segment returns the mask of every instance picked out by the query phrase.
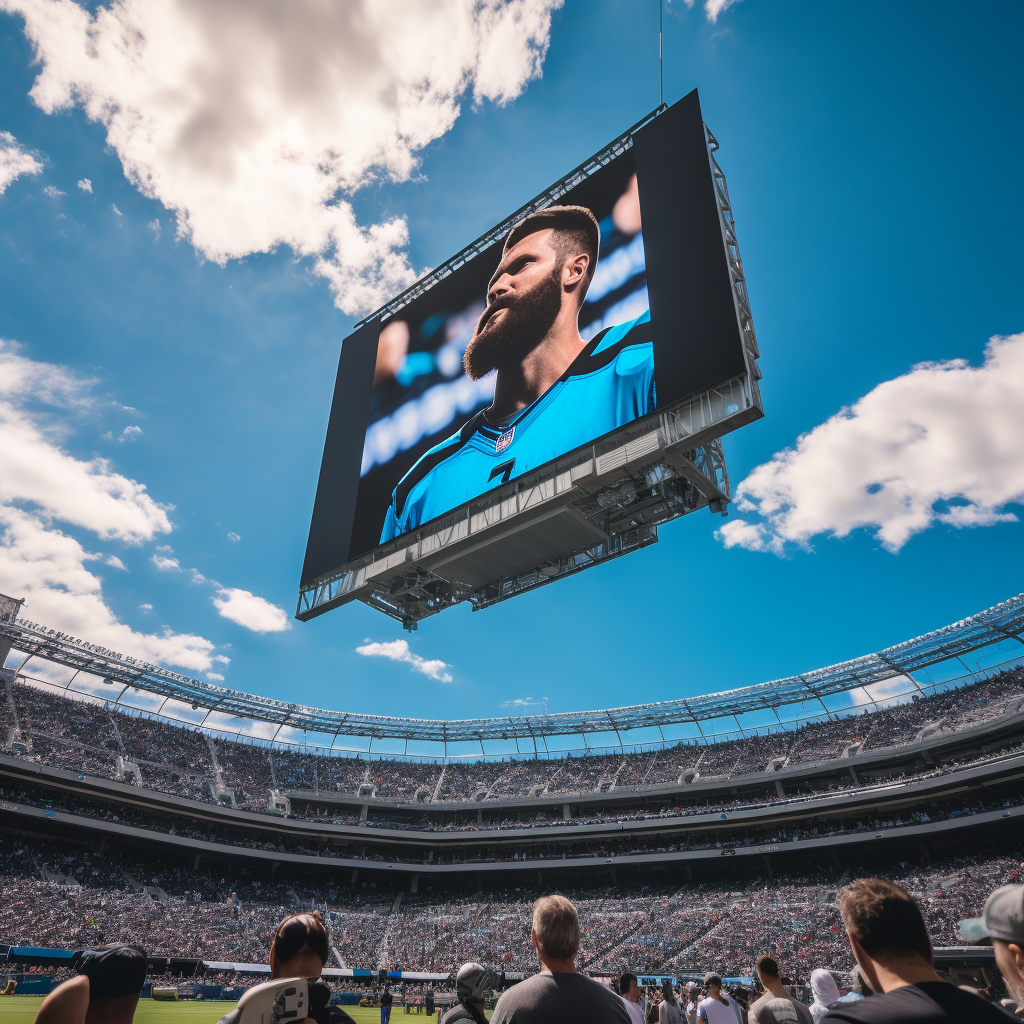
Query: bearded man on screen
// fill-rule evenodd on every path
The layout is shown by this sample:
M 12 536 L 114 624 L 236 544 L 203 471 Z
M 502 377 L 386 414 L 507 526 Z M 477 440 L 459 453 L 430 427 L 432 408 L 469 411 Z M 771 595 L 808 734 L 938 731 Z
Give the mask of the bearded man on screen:
M 396 486 L 381 535 L 381 544 L 444 514 L 495 487 L 586 444 L 656 409 L 653 345 L 648 311 L 635 320 L 609 328 L 585 343 L 578 329 L 578 316 L 597 265 L 601 231 L 592 211 L 580 206 L 554 206 L 524 217 L 508 232 L 500 262 L 487 288 L 487 304 L 464 355 L 464 369 L 474 381 L 496 370 L 494 398 L 491 406 L 470 419 L 457 433 L 425 453 Z

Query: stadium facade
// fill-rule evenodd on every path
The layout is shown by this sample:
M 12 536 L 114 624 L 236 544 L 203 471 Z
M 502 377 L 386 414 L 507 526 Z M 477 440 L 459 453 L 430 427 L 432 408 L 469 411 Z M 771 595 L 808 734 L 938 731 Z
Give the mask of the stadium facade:
M 850 874 L 871 870 L 904 880 L 924 904 L 938 946 L 955 943 L 955 916 L 975 915 L 977 893 L 1021 876 L 1024 844 L 1024 594 L 954 625 L 873 655 L 782 681 L 707 696 L 603 712 L 455 722 L 433 722 L 328 712 L 252 697 L 140 663 L 18 618 L 17 602 L 6 602 L 0 762 L 0 943 L 72 948 L 113 936 L 143 943 L 152 954 L 218 965 L 265 963 L 267 936 L 288 907 L 316 905 L 332 923 L 332 969 L 345 975 L 383 969 L 444 975 L 466 959 L 492 960 L 512 974 L 534 963 L 523 924 L 535 894 L 561 888 L 578 900 L 586 936 L 580 962 L 591 971 L 630 968 L 684 976 L 709 964 L 740 971 L 754 943 L 816 965 L 848 959 L 834 907 L 834 891 Z M 364 752 L 300 741 L 329 721 L 333 737 L 366 736 Z M 388 741 L 411 745 L 413 736 L 440 737 L 441 755 L 381 752 Z M 582 749 L 551 750 L 557 737 L 584 739 Z M 473 735 L 477 753 L 454 750 Z M 616 740 L 599 747 L 601 727 Z M 657 739 L 635 739 L 653 726 Z M 688 723 L 694 735 L 671 734 Z
M 837 862 L 867 845 L 942 843 L 974 830 L 1016 831 L 1024 820 L 1024 677 L 1006 644 L 1024 646 L 1024 594 L 968 619 L 876 654 L 785 680 L 713 695 L 601 712 L 453 722 L 415 720 L 326 712 L 242 694 L 139 663 L 20 619 L 11 604 L 0 628 L 6 643 L 4 749 L 0 756 L 1 818 L 4 828 L 168 851 L 191 856 L 340 871 L 350 880 L 391 876 L 415 892 L 421 883 L 506 884 L 510 878 L 615 877 L 669 870 L 691 874 L 700 866 L 814 856 Z M 336 737 L 356 733 L 374 739 L 442 736 L 442 743 L 474 735 L 481 751 L 476 757 L 362 756 L 280 740 L 284 726 L 323 729 L 328 722 Z M 546 749 L 550 738 L 602 730 L 618 736 L 618 747 L 556 754 Z M 629 744 L 629 732 L 652 725 L 662 734 L 685 714 L 698 731 L 698 739 Z M 704 725 L 761 711 L 773 714 L 777 725 L 711 733 Z M 526 736 L 530 751 L 487 757 L 488 742 Z M 951 662 L 962 667 L 959 676 L 918 680 L 913 672 Z M 985 650 L 994 667 L 964 674 L 966 656 Z M 171 702 L 186 703 L 200 723 L 173 722 Z M 129 693 L 157 699 L 156 710 L 140 711 L 127 703 Z M 226 738 L 225 708 L 246 719 Z M 844 714 L 829 707 L 826 697 L 848 695 Z M 909 700 L 886 687 L 894 679 L 906 681 Z M 254 739 L 266 725 L 275 730 L 269 739 Z

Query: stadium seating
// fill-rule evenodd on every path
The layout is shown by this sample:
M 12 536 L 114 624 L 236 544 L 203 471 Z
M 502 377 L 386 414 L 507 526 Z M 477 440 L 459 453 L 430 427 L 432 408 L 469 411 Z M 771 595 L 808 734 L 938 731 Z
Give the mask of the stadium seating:
M 797 729 L 709 744 L 681 743 L 654 750 L 536 759 L 434 763 L 394 757 L 375 759 L 320 755 L 282 746 L 272 748 L 207 737 L 197 731 L 70 698 L 39 682 L 21 681 L 12 688 L 14 707 L 3 705 L 2 733 L 9 736 L 16 712 L 23 737 L 31 741 L 30 753 L 7 745 L 9 751 L 42 764 L 94 776 L 132 781 L 146 788 L 195 800 L 223 803 L 226 793 L 234 806 L 269 814 L 271 791 L 288 794 L 295 816 L 344 821 L 352 817 L 353 800 L 346 810 L 335 805 L 338 795 L 355 796 L 374 803 L 373 825 L 451 829 L 453 824 L 430 811 L 438 805 L 487 809 L 487 828 L 523 825 L 522 814 L 501 817 L 500 805 L 539 794 L 549 799 L 606 795 L 610 804 L 628 796 L 680 785 L 680 780 L 735 783 L 780 768 L 857 762 L 842 756 L 852 750 L 864 755 L 911 745 L 925 736 L 944 738 L 986 726 L 1024 712 L 1024 669 L 1016 668 L 968 686 L 940 692 L 890 708 L 814 722 Z M 418 818 L 388 818 L 388 803 L 398 808 L 412 804 L 423 812 Z M 810 787 L 824 793 L 838 788 L 836 781 L 818 779 Z M 599 819 L 615 813 L 610 807 L 595 814 Z M 476 823 L 464 820 L 459 827 L 473 829 Z
M 0 856 L 0 942 L 74 948 L 104 940 L 138 941 L 152 954 L 218 961 L 264 963 L 274 926 L 291 907 L 317 905 L 328 920 L 340 967 L 448 972 L 470 958 L 493 963 L 512 973 L 535 967 L 527 928 L 536 886 L 462 894 L 446 892 L 398 895 L 382 885 L 344 886 L 323 871 L 276 880 L 268 872 L 225 864 L 193 869 L 185 858 L 174 861 L 141 850 L 92 852 L 58 842 L 20 837 L 4 842 Z M 835 906 L 835 891 L 850 875 L 836 868 L 769 876 L 760 871 L 739 879 L 678 880 L 611 888 L 579 886 L 568 890 L 580 912 L 583 935 L 580 963 L 592 971 L 693 972 L 712 966 L 724 973 L 749 974 L 753 956 L 768 949 L 806 973 L 818 965 L 846 971 L 853 964 Z M 998 885 L 1022 878 L 1021 854 L 991 852 L 952 856 L 932 863 L 881 862 L 922 904 L 935 944 L 956 944 L 956 921 L 977 914 L 986 894 Z

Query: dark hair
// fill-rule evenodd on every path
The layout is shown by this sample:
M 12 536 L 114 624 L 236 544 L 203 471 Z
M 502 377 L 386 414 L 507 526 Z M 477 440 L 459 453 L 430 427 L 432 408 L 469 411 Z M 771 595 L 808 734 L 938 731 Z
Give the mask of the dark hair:
M 503 253 L 531 233 L 549 228 L 554 230 L 553 246 L 558 257 L 563 262 L 571 256 L 584 253 L 589 257 L 588 269 L 579 290 L 579 304 L 582 305 L 597 266 L 600 246 L 600 227 L 594 214 L 586 207 L 566 205 L 549 207 L 526 216 L 514 225 L 505 238 Z
M 304 948 L 309 948 L 325 965 L 328 959 L 328 937 L 326 927 L 318 912 L 314 912 L 288 916 L 277 927 L 272 944 L 277 960 L 283 963 L 289 961 Z
M 868 954 L 874 956 L 879 953 L 902 954 L 917 954 L 932 963 L 932 951 L 926 927 L 916 902 L 903 888 L 885 879 L 870 878 L 856 880 L 839 891 L 838 904 L 845 926 Z
M 637 976 L 630 971 L 625 971 L 620 974 L 618 981 L 618 991 L 621 996 L 627 994 L 632 984 L 637 982 Z
M 89 1001 L 137 995 L 142 991 L 146 979 L 147 959 L 145 952 L 138 946 L 121 943 L 112 943 L 76 954 L 72 964 L 77 973 L 89 977 Z
M 757 970 L 764 975 L 772 977 L 779 977 L 780 973 L 777 961 L 771 955 L 765 954 L 758 958 L 755 965 Z

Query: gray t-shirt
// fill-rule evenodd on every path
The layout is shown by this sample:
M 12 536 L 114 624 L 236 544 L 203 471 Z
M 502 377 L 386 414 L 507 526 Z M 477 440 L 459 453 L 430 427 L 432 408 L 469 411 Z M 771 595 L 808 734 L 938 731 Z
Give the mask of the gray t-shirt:
M 629 1015 L 620 997 L 606 987 L 578 973 L 553 973 L 543 972 L 515 985 L 500 997 L 491 1018 L 491 1024 L 611 1024 L 631 1024 Z
M 812 1015 L 808 1007 L 791 996 L 778 997 L 767 991 L 749 1007 L 748 1024 L 814 1024 Z

